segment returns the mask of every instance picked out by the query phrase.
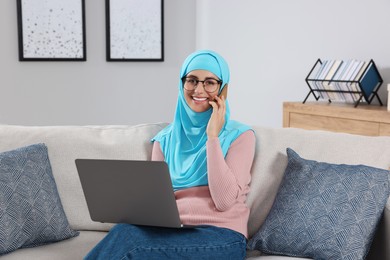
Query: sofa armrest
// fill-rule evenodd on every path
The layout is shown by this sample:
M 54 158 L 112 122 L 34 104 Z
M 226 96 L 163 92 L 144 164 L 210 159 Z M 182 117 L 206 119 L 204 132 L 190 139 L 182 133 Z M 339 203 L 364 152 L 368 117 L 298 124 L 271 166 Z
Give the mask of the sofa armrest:
M 370 251 L 368 255 L 367 260 L 383 259 L 389 260 L 390 258 L 390 198 L 389 198 L 386 205 L 382 218 L 378 226 L 372 245 Z

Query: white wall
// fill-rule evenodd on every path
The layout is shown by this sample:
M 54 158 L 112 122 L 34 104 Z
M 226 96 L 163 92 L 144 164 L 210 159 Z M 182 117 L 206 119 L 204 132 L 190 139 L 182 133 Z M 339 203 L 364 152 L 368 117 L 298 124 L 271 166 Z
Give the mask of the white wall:
M 232 79 L 229 92 L 229 98 L 233 118 L 247 123 L 279 127 L 282 123 L 282 102 L 288 100 L 302 101 L 308 92 L 304 79 L 317 58 L 347 59 L 352 58 L 365 60 L 374 59 L 380 70 L 385 82 L 380 91 L 381 99 L 386 102 L 386 83 L 390 82 L 390 24 L 389 20 L 390 0 L 329 0 L 325 1 L 301 0 L 165 0 L 165 62 L 138 62 L 110 63 L 105 61 L 105 21 L 104 0 L 86 0 L 87 38 L 87 62 L 18 62 L 16 0 L 0 0 L 0 30 L 1 34 L 0 49 L 0 123 L 34 125 L 75 124 L 132 124 L 172 120 L 177 98 L 177 86 L 180 67 L 185 57 L 196 48 L 208 48 L 216 50 L 226 57 L 231 67 Z
M 233 117 L 248 123 L 275 126 L 282 126 L 282 101 L 303 101 L 309 89 L 304 80 L 312 66 L 318 58 L 325 59 L 356 59 L 367 60 L 374 59 L 384 80 L 379 93 L 383 102 L 387 102 L 387 84 L 390 80 L 390 0 L 329 0 L 325 1 L 301 0 L 197 0 L 197 47 L 215 49 L 225 56 L 230 64 L 232 76 L 229 97 Z
M 86 0 L 87 62 L 18 62 L 18 44 L 16 6 L 16 0 L 0 0 L 0 30 L 1 34 L 0 49 L 0 124 L 48 125 L 83 124 L 132 124 L 163 121 L 167 122 L 172 120 L 177 98 L 178 77 L 181 64 L 187 55 L 195 50 L 195 0 L 165 0 L 165 62 L 105 62 L 105 0 Z

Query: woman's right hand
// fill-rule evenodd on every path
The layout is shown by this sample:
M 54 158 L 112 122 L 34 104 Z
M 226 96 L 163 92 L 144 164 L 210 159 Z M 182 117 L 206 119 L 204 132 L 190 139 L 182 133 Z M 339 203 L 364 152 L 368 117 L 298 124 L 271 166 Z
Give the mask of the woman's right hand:
M 218 137 L 221 130 L 225 123 L 226 106 L 226 102 L 224 96 L 221 97 L 215 96 L 214 101 L 210 101 L 209 104 L 212 106 L 213 110 L 209 121 L 206 129 L 206 133 L 208 137 L 208 138 L 217 137 Z

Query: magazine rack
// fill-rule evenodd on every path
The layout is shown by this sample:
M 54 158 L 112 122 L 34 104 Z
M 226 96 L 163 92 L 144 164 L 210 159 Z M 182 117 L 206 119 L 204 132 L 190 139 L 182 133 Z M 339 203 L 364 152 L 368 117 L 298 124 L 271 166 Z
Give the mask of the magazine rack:
M 326 99 L 330 102 L 333 100 L 355 103 L 355 108 L 361 102 L 366 101 L 369 105 L 373 100 L 375 96 L 378 100 L 380 105 L 383 105 L 377 93 L 383 82 L 383 80 L 372 58 L 369 62 L 361 62 L 355 66 L 354 62 L 359 63 L 359 61 L 324 61 L 329 62 L 329 66 L 318 59 L 310 71 L 305 80 L 310 90 L 303 102 L 304 104 L 312 93 L 316 100 L 322 99 Z

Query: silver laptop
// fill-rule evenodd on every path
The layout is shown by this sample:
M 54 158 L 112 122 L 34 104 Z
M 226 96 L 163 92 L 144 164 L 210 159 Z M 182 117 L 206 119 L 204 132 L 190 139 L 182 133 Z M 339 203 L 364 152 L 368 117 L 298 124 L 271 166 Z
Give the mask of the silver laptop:
M 78 172 L 90 215 L 93 221 L 109 223 L 126 223 L 138 225 L 155 226 L 175 228 L 185 227 L 180 222 L 178 210 L 167 164 L 161 161 L 114 160 L 90 159 L 76 159 L 75 161 Z

